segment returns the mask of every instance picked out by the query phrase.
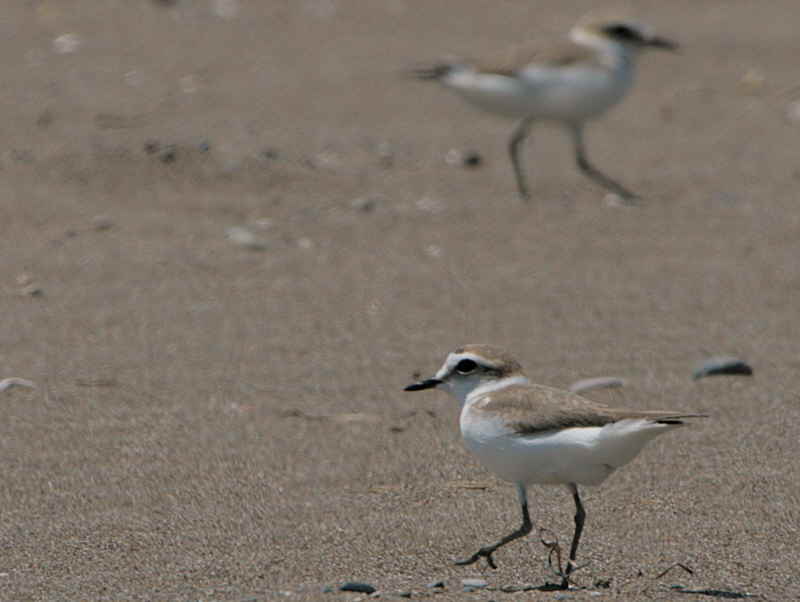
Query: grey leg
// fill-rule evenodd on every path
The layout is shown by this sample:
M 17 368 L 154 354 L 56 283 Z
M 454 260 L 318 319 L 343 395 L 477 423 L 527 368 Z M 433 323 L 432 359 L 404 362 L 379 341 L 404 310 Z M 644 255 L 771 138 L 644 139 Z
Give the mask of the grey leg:
M 572 135 L 575 153 L 576 164 L 583 174 L 601 185 L 607 189 L 617 194 L 625 200 L 633 200 L 638 198 L 636 194 L 628 190 L 623 186 L 596 168 L 589 162 L 584 143 L 583 128 L 583 124 L 571 124 L 570 131 Z
M 509 144 L 509 151 L 519 193 L 520 197 L 523 201 L 527 201 L 530 197 L 525 175 L 520 162 L 520 145 L 528 136 L 532 120 L 527 118 L 520 121 L 515 128 L 512 134 Z
M 578 488 L 574 483 L 568 486 L 572 493 L 576 508 L 576 513 L 574 518 L 575 524 L 575 530 L 570 550 L 569 559 L 561 585 L 561 589 L 568 589 L 569 585 L 569 577 L 575 566 L 577 551 L 584 524 L 586 514 L 578 493 Z
M 488 564 L 492 569 L 497 568 L 491 555 L 499 548 L 519 538 L 526 536 L 532 529 L 532 525 L 529 515 L 526 490 L 524 485 L 518 483 L 516 486 L 522 514 L 522 524 L 518 529 L 491 545 L 483 547 L 470 557 L 466 559 L 456 561 L 455 565 L 468 565 L 476 562 L 482 557 L 486 558 Z

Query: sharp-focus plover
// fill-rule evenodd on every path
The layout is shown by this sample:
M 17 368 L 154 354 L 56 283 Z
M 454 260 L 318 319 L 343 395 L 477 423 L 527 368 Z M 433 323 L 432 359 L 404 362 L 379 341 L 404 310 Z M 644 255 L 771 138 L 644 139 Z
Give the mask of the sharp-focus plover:
M 522 526 L 493 544 L 483 547 L 470 557 L 456 562 L 461 565 L 471 564 L 484 557 L 493 569 L 495 565 L 492 555 L 497 549 L 529 533 L 532 529 L 527 500 L 527 486 L 531 484 L 567 485 L 576 505 L 575 528 L 566 569 L 561 572 L 562 588 L 569 587 L 569 577 L 574 568 L 578 546 L 584 523 L 585 513 L 579 494 L 578 485 L 599 485 L 618 468 L 633 460 L 647 442 L 659 435 L 684 424 L 684 419 L 705 416 L 679 412 L 614 409 L 596 403 L 570 392 L 531 383 L 523 373 L 520 364 L 506 352 L 494 346 L 473 344 L 462 347 L 449 354 L 444 364 L 434 377 L 406 387 L 407 392 L 440 387 L 461 401 L 460 428 L 466 446 L 488 469 L 504 479 L 515 483 L 522 512 Z
M 529 190 L 520 161 L 520 145 L 526 139 L 533 123 L 537 121 L 557 122 L 566 126 L 572 138 L 577 166 L 584 174 L 624 199 L 635 199 L 636 195 L 589 163 L 584 143 L 584 126 L 586 122 L 601 115 L 623 98 L 633 82 L 635 62 L 640 51 L 646 48 L 677 50 L 677 44 L 656 35 L 644 25 L 627 20 L 599 21 L 584 20 L 570 31 L 570 40 L 560 47 L 539 50 L 528 46 L 519 47 L 504 60 L 492 62 L 449 61 L 414 69 L 413 74 L 422 79 L 435 80 L 458 93 L 469 102 L 489 112 L 516 119 L 518 122 L 510 138 L 509 150 L 520 196 L 524 199 L 529 198 Z

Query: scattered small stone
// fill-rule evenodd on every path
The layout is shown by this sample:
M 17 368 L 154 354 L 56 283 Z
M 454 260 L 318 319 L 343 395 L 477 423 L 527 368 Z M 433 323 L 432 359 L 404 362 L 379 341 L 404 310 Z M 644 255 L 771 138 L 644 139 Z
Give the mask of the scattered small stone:
M 123 77 L 126 84 L 132 87 L 138 87 L 144 84 L 145 80 L 144 76 L 140 70 L 134 69 L 126 71 Z
M 339 591 L 346 591 L 362 593 L 371 594 L 376 591 L 375 587 L 369 584 L 360 582 L 348 582 L 340 586 Z
M 352 209 L 366 213 L 372 212 L 376 208 L 379 200 L 375 197 L 359 197 L 352 200 L 350 204 Z
M 467 151 L 463 158 L 463 163 L 465 167 L 472 168 L 477 168 L 482 164 L 483 160 L 481 155 L 476 151 Z
M 262 150 L 260 154 L 263 159 L 270 160 L 276 160 L 280 158 L 280 154 L 278 150 L 274 148 L 267 148 Z
M 97 215 L 92 218 L 92 228 L 96 231 L 104 231 L 109 230 L 113 228 L 114 224 L 113 220 L 109 217 L 104 215 Z
M 724 375 L 745 375 L 749 376 L 753 374 L 753 368 L 739 358 L 728 356 L 716 356 L 705 361 L 693 372 L 693 379 L 696 380 L 709 376 Z
M 625 383 L 624 379 L 617 377 L 596 377 L 579 380 L 573 383 L 569 386 L 569 391 L 576 393 L 584 392 L 595 389 L 618 388 L 623 387 Z
M 210 151 L 211 149 L 211 145 L 209 141 L 204 140 L 199 143 L 197 147 L 200 152 L 202 153 L 206 153 Z
M 386 141 L 381 141 L 376 148 L 380 166 L 386 169 L 388 169 L 394 166 L 395 158 L 394 152 L 390 143 Z
M 168 145 L 164 147 L 159 156 L 160 159 L 163 163 L 168 164 L 175 162 L 177 159 L 177 149 L 175 145 Z
M 413 594 L 413 592 L 409 591 L 397 591 L 399 592 L 394 592 L 390 595 L 402 598 L 412 598 Z
M 426 254 L 433 258 L 438 258 L 442 256 L 443 251 L 441 247 L 437 245 L 428 245 L 425 249 Z
M 81 37 L 74 33 L 67 33 L 55 38 L 52 43 L 53 51 L 59 54 L 68 54 L 76 52 L 81 44 Z
M 266 250 L 267 246 L 266 242 L 246 228 L 239 226 L 231 226 L 226 231 L 226 237 L 234 243 L 238 245 L 251 250 L 260 251 Z
M 30 284 L 25 286 L 20 290 L 20 294 L 24 296 L 36 297 L 40 297 L 44 296 L 44 290 L 36 284 Z
M 0 380 L 0 393 L 11 389 L 15 387 L 31 388 L 32 389 L 36 388 L 35 383 L 29 380 L 21 378 L 15 377 L 11 377 Z
M 323 586 L 322 593 L 332 593 L 335 591 L 333 587 L 329 585 L 324 587 Z
M 150 155 L 158 153 L 161 147 L 160 141 L 150 139 L 152 140 L 146 140 L 143 146 L 143 149 L 146 154 Z
M 471 150 L 464 151 L 457 149 L 450 149 L 445 155 L 445 162 L 449 165 L 455 167 L 459 167 L 474 168 L 479 167 L 482 163 L 482 157 L 477 151 Z
M 439 580 L 437 581 L 431 582 L 426 585 L 427 588 L 432 589 L 444 589 L 446 586 L 446 582 L 443 580 Z
M 766 82 L 766 77 L 764 73 L 754 68 L 748 68 L 739 80 L 741 84 L 753 90 L 757 90 L 763 87 Z
M 488 587 L 488 583 L 486 580 L 479 578 L 466 578 L 461 580 L 464 591 L 470 592 Z
M 16 281 L 18 285 L 23 286 L 33 283 L 34 277 L 30 273 L 24 272 L 16 276 Z

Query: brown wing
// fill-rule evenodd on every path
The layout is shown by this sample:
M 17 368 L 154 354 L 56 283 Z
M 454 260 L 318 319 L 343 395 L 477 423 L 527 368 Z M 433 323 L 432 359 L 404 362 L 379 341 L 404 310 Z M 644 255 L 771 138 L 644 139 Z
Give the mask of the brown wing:
M 590 48 L 566 40 L 546 48 L 529 43 L 514 47 L 501 56 L 484 61 L 479 61 L 474 64 L 479 71 L 511 76 L 528 66 L 535 63 L 546 67 L 563 67 L 580 63 L 597 63 L 597 56 Z
M 705 416 L 700 414 L 685 414 L 663 411 L 638 411 L 610 408 L 602 404 L 596 403 L 574 393 L 541 385 L 532 384 L 506 388 L 501 392 L 489 393 L 473 406 L 475 411 L 491 413 L 500 413 L 511 421 L 513 429 L 520 434 L 531 434 L 550 430 L 577 427 L 601 426 L 621 420 L 643 418 L 666 424 L 682 424 L 682 418 Z

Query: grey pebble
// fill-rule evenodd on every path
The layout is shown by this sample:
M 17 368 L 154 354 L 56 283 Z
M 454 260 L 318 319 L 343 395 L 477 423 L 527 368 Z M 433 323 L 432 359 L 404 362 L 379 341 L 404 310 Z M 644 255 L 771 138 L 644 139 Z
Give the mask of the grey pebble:
M 20 294 L 24 296 L 36 297 L 40 297 L 44 296 L 44 290 L 40 287 L 34 284 L 29 285 L 25 286 L 20 290 Z
M 437 580 L 439 581 L 434 581 L 427 584 L 426 587 L 430 589 L 438 588 L 442 589 L 446 587 L 446 582 L 443 580 Z
M 247 228 L 239 226 L 233 226 L 226 229 L 226 236 L 231 242 L 248 249 L 258 251 L 264 251 L 267 247 L 267 243 Z
M 363 593 L 371 594 L 376 591 L 375 587 L 369 584 L 360 582 L 347 582 L 339 587 L 339 591 L 347 591 Z
M 352 209 L 366 213 L 373 211 L 377 206 L 380 200 L 376 197 L 359 197 L 352 200 L 350 204 Z
M 95 231 L 104 231 L 112 229 L 114 226 L 114 222 L 110 217 L 103 215 L 96 215 L 91 219 L 92 227 Z
M 472 591 L 485 588 L 488 586 L 488 582 L 486 580 L 478 578 L 466 578 L 461 581 L 463 587 L 465 591 Z
M 744 361 L 738 358 L 729 356 L 717 356 L 706 360 L 694 371 L 693 376 L 694 381 L 709 376 L 724 375 L 753 375 L 753 369 Z

